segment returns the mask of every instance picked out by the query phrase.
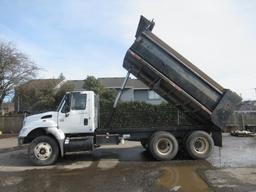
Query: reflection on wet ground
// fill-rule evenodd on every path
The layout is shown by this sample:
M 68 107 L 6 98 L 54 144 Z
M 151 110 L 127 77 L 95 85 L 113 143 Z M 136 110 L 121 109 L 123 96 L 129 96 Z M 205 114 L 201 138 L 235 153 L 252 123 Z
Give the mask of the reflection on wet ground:
M 2 172 L 0 177 L 1 179 L 0 185 L 1 191 L 7 192 L 40 191 L 90 191 L 125 191 L 129 192 L 138 191 L 189 191 L 193 192 L 208 191 L 208 186 L 198 175 L 196 171 L 199 168 L 203 169 L 209 166 L 206 161 L 181 163 L 175 162 L 123 162 L 108 166 L 103 167 L 98 165 L 103 164 L 113 160 L 103 160 L 99 161 L 93 162 L 90 167 L 79 169 L 63 169 L 37 170 L 32 170 L 20 172 Z

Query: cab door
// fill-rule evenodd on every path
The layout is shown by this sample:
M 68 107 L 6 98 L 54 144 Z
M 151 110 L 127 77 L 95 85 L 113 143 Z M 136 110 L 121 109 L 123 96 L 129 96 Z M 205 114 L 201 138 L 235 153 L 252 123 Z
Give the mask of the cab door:
M 58 117 L 58 124 L 60 129 L 65 133 L 86 133 L 91 132 L 90 129 L 90 119 L 89 102 L 89 98 L 87 94 L 82 92 L 72 92 L 65 100 L 61 109 L 59 112 Z

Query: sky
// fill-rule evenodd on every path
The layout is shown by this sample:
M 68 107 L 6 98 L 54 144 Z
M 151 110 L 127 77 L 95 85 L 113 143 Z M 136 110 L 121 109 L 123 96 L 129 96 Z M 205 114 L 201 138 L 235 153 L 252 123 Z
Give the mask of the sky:
M 57 78 L 61 72 L 68 79 L 85 79 L 87 75 L 93 75 L 97 77 L 116 77 L 125 76 L 126 72 L 122 66 L 123 59 L 126 52 L 135 39 L 135 34 L 140 15 L 144 15 L 149 19 L 154 19 L 156 24 L 153 32 L 159 37 L 224 87 L 235 91 L 242 96 L 244 100 L 256 99 L 256 1 L 252 0 L 163 0 L 131 0 L 127 1 L 121 0 L 96 0 L 92 1 L 86 0 L 12 0 L 0 0 L 0 40 L 10 41 L 20 50 L 29 56 L 41 69 L 37 78 Z

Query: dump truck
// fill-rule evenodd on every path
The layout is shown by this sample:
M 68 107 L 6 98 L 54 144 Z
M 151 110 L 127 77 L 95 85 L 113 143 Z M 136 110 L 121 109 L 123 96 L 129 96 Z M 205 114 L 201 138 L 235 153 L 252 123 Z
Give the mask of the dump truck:
M 62 157 L 69 152 L 82 151 L 91 151 L 103 145 L 123 143 L 125 140 L 140 141 L 143 147 L 157 160 L 171 160 L 177 155 L 178 151 L 182 149 L 194 159 L 205 159 L 211 154 L 214 146 L 222 147 L 222 131 L 225 127 L 230 115 L 238 108 L 241 102 L 241 98 L 235 93 L 228 89 L 225 89 L 190 62 L 152 33 L 155 23 L 141 16 L 135 37 L 135 41 L 128 50 L 124 58 L 123 66 L 128 72 L 126 77 L 113 105 L 113 110 L 109 111 L 110 117 L 109 122 L 117 105 L 131 73 L 168 102 L 171 103 L 189 117 L 193 123 L 186 125 L 171 125 L 164 127 L 116 128 L 112 128 L 110 122 L 108 127 L 101 127 L 99 120 L 100 113 L 99 106 L 99 97 L 92 91 L 76 91 L 66 93 L 61 102 L 57 110 L 29 116 L 24 119 L 23 126 L 19 134 L 18 139 L 19 144 L 29 144 L 28 151 L 29 158 L 35 165 L 49 165 L 55 163 L 58 157 Z

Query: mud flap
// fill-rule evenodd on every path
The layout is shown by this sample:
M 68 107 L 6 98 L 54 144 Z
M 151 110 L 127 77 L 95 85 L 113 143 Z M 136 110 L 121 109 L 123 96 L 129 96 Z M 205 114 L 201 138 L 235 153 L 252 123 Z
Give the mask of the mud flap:
M 214 143 L 215 146 L 222 147 L 222 135 L 221 131 L 213 131 L 212 134 L 212 136 Z

